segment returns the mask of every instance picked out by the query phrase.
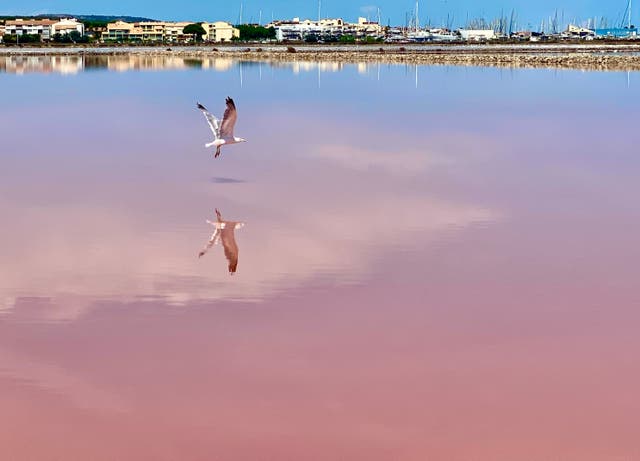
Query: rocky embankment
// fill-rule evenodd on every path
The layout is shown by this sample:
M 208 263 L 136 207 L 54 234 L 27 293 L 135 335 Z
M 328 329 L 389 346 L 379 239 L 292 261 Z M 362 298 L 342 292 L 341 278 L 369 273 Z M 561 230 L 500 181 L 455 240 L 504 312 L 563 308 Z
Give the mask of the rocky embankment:
M 383 63 L 421 65 L 484 66 L 519 68 L 561 68 L 593 70 L 640 71 L 640 45 L 625 45 L 568 46 L 564 45 L 542 46 L 495 45 L 491 46 L 386 46 L 381 47 L 369 46 L 334 47 L 326 46 L 270 46 L 263 48 L 256 46 L 244 47 L 230 46 L 215 48 L 210 47 L 144 48 L 137 47 L 91 48 L 48 48 L 30 49 L 0 48 L 0 56 L 77 55 L 130 55 L 152 57 L 179 57 L 191 59 L 229 58 L 244 61 L 283 62 L 297 62 Z
M 242 60 L 287 62 L 296 61 L 353 63 L 366 62 L 379 63 L 391 63 L 415 65 L 489 66 L 494 67 L 527 68 L 567 68 L 574 69 L 597 70 L 640 71 L 640 55 L 595 52 L 546 53 L 524 53 L 514 52 L 510 53 L 498 52 L 431 52 L 382 50 L 384 51 L 348 51 L 326 52 L 319 53 L 311 51 L 281 52 L 268 52 L 252 50 L 243 52 L 224 53 L 224 55 Z M 211 53 L 204 53 L 207 57 L 211 57 Z

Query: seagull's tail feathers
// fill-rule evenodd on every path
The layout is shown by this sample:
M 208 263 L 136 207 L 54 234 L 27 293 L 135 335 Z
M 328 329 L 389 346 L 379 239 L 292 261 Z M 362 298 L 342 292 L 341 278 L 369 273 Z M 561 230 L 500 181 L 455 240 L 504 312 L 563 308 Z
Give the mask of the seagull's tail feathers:
M 208 148 L 216 145 L 216 143 L 214 140 L 213 142 L 207 143 L 205 145 L 206 148 Z

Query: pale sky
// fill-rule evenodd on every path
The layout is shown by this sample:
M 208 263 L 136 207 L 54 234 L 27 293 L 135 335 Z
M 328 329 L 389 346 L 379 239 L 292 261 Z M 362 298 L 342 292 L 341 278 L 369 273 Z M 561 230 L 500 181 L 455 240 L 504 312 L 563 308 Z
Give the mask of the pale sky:
M 518 26 L 524 27 L 530 24 L 535 27 L 558 11 L 558 18 L 564 17 L 565 22 L 606 16 L 611 24 L 620 21 L 626 9 L 627 0 L 431 0 L 421 0 L 419 10 L 420 23 L 425 24 L 429 18 L 432 24 L 440 25 L 446 22 L 447 14 L 454 18 L 453 26 L 463 26 L 469 18 L 483 17 L 490 19 L 499 16 L 502 10 L 508 17 L 514 8 L 518 17 Z M 238 22 L 241 0 L 216 0 L 208 2 L 200 0 L 184 0 L 180 2 L 165 0 L 112 0 L 108 1 L 88 0 L 3 0 L 0 6 L 0 14 L 28 14 L 51 13 L 132 15 L 167 20 L 226 20 L 234 23 Z M 414 10 L 415 0 L 322 0 L 322 17 L 342 17 L 347 20 L 355 20 L 359 16 L 368 16 L 376 20 L 379 8 L 382 24 L 400 25 L 405 22 L 406 15 Z M 268 22 L 273 17 L 283 19 L 297 16 L 316 18 L 318 13 L 318 0 L 243 0 L 243 22 L 258 22 L 261 16 L 263 22 Z M 634 23 L 637 16 L 633 13 Z

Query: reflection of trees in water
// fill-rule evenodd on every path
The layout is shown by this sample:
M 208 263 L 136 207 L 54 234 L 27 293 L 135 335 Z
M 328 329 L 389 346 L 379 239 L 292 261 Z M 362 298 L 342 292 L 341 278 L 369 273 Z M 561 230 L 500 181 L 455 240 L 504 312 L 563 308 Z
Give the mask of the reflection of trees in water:
M 253 61 L 240 61 L 236 64 L 243 68 L 255 68 L 260 66 L 264 63 Z
M 84 56 L 84 65 L 85 69 L 96 69 L 107 68 L 108 64 L 108 61 L 105 56 L 94 55 Z
M 203 66 L 203 59 L 185 58 L 184 63 L 186 67 L 197 68 L 202 68 Z

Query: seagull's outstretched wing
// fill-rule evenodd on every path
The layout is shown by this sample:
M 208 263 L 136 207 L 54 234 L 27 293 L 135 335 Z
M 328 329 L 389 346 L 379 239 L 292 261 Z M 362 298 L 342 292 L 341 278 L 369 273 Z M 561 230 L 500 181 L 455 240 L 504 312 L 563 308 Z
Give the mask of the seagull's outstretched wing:
M 224 250 L 225 256 L 228 261 L 229 274 L 233 274 L 236 272 L 238 263 L 238 254 L 239 252 L 234 233 L 236 225 L 236 222 L 225 222 L 226 226 L 221 231 L 221 239 Z
M 216 229 L 207 243 L 199 253 L 198 255 L 199 257 L 200 258 L 206 254 L 211 247 L 217 243 L 218 243 L 220 234 L 220 230 Z
M 204 256 L 211 247 L 219 243 L 222 229 L 226 226 L 222 219 L 220 212 L 216 209 L 217 222 L 213 222 L 207 219 L 206 222 L 211 225 L 215 227 L 215 232 L 211 235 L 210 239 L 204 247 L 199 253 L 199 257 Z
M 226 97 L 226 109 L 224 113 L 220 129 L 220 135 L 223 139 L 234 138 L 234 128 L 237 118 L 237 113 L 235 103 L 230 97 Z
M 198 256 L 201 257 L 205 255 L 212 246 L 219 243 L 220 239 L 221 231 L 220 227 L 216 226 L 216 228 L 213 234 L 211 235 L 210 239 L 200 252 Z M 216 224 L 209 221 L 206 221 L 209 223 L 214 225 L 215 226 Z
M 219 124 L 217 118 L 213 115 L 201 104 L 197 102 L 197 107 L 201 110 L 215 137 L 217 140 L 220 136 L 220 129 Z

